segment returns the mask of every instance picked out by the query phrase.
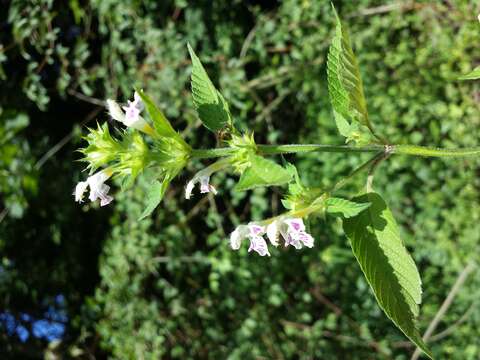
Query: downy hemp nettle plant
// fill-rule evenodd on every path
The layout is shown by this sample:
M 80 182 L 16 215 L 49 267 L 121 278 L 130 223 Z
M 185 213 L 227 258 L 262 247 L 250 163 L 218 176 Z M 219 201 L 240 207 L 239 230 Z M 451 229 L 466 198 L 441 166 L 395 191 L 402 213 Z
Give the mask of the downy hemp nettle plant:
M 123 106 L 112 100 L 107 100 L 109 116 L 127 126 L 117 139 L 111 135 L 107 123 L 90 130 L 85 139 L 89 145 L 80 150 L 91 176 L 76 185 L 74 193 L 75 201 L 82 202 L 85 191 L 89 188 L 89 201 L 99 200 L 102 207 L 114 201 L 105 182 L 112 177 L 121 178 L 123 190 L 131 186 L 139 174 L 144 173 L 151 181 L 148 205 L 139 219 L 149 216 L 159 204 L 169 184 L 191 160 L 216 158 L 220 159 L 200 171 L 185 185 L 185 198 L 190 199 L 195 192 L 217 194 L 216 190 L 209 182 L 215 172 L 229 170 L 241 176 L 234 190 L 243 191 L 259 187 L 288 184 L 288 190 L 282 202 L 287 211 L 279 216 L 238 226 L 230 235 L 230 246 L 235 250 L 239 250 L 245 240 L 249 242 L 248 252 L 254 251 L 261 256 L 270 256 L 268 242 L 274 246 L 292 246 L 297 249 L 314 247 L 314 239 L 306 230 L 304 221 L 312 217 L 328 215 L 342 218 L 344 231 L 349 239 L 352 250 L 381 308 L 400 330 L 428 356 L 432 356 L 415 325 L 422 293 L 420 276 L 415 264 L 401 240 L 397 223 L 383 198 L 372 190 L 373 172 L 380 163 L 395 154 L 437 157 L 457 157 L 480 154 L 480 148 L 460 149 L 445 149 L 406 145 L 393 145 L 376 131 L 369 118 L 358 65 L 346 30 L 336 14 L 336 31 L 327 58 L 328 87 L 335 120 L 340 134 L 346 138 L 347 145 L 299 144 L 281 145 L 257 145 L 251 132 L 240 133 L 235 127 L 227 102 L 213 84 L 192 48 L 188 46 L 192 62 L 191 86 L 194 104 L 203 125 L 213 132 L 227 134 L 224 141 L 225 147 L 210 149 L 192 149 L 173 128 L 162 112 L 147 94 L 140 90 L 135 91 L 134 100 Z M 265 157 L 271 155 L 314 151 L 352 153 L 373 153 L 371 158 L 329 189 L 308 188 L 302 182 L 293 164 L 282 166 Z M 365 193 L 349 200 L 333 196 L 350 179 L 364 171 L 368 171 Z M 474 79 L 480 77 L 480 70 L 476 70 L 462 79 Z M 149 136 L 151 141 L 146 142 L 144 136 Z

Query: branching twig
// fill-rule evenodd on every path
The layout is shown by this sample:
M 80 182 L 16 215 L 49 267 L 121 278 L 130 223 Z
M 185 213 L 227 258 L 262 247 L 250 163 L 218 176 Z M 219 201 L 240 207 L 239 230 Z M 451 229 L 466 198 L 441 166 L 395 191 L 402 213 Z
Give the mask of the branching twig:
M 413 1 L 411 2 L 400 2 L 389 4 L 384 5 L 376 7 L 362 9 L 357 12 L 347 15 L 347 18 L 350 18 L 362 16 L 368 16 L 385 13 L 398 10 L 401 11 L 412 10 L 418 5 Z
M 36 162 L 35 167 L 36 170 L 40 169 L 46 161 L 47 161 L 54 155 L 64 146 L 70 141 L 73 136 L 74 132 L 72 130 L 56 144 L 51 148 Z M 102 109 L 102 108 L 98 107 L 89 113 L 85 119 L 80 125 L 83 126 L 95 118 Z
M 85 95 L 72 89 L 68 89 L 67 92 L 68 94 L 73 96 L 82 101 L 86 102 L 103 107 L 107 106 L 106 105 L 106 102 L 100 99 L 99 99 Z

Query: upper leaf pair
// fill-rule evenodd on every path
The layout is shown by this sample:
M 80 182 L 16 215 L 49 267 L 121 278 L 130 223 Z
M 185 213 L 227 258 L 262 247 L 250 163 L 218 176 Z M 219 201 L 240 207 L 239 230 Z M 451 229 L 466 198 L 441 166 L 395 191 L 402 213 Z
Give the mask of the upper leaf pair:
M 188 49 L 192 62 L 191 86 L 193 99 L 199 117 L 205 127 L 214 132 L 217 132 L 226 128 L 235 131 L 231 115 L 228 104 L 222 95 L 215 87 L 210 79 L 201 62 L 190 45 L 188 43 Z M 239 182 L 236 187 L 236 190 L 243 191 L 262 186 L 267 186 L 280 185 L 289 182 L 291 178 L 290 174 L 281 166 L 270 160 L 264 158 L 254 153 L 253 149 L 248 155 L 248 166 L 242 173 Z
M 352 49 L 348 32 L 342 24 L 334 8 L 336 22 L 336 31 L 329 50 L 327 61 L 327 70 L 328 86 L 331 103 L 333 107 L 335 120 L 340 133 L 345 137 L 347 142 L 352 141 L 359 145 L 367 144 L 377 142 L 384 142 L 381 138 L 376 135 L 368 115 L 367 106 L 358 64 Z
M 209 129 L 215 132 L 223 129 L 228 125 L 232 125 L 232 119 L 228 104 L 225 100 L 220 92 L 216 89 L 205 70 L 199 59 L 190 45 L 188 44 L 188 49 L 192 62 L 192 67 L 191 84 L 193 100 L 201 121 Z

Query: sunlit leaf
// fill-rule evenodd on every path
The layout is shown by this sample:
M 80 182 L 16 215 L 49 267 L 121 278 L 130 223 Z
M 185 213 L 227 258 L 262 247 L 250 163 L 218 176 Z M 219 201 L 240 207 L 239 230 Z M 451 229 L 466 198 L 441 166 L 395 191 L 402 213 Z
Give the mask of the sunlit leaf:
M 463 75 L 464 76 L 459 77 L 459 80 L 473 80 L 480 79 L 480 66 L 477 66 L 476 68 L 467 74 Z
M 276 163 L 272 161 L 256 155 L 251 156 L 251 166 L 244 171 L 236 187 L 236 190 L 243 191 L 258 187 L 265 186 L 281 185 L 289 182 L 292 177 L 292 173 Z
M 343 216 L 344 218 L 348 218 L 353 217 L 357 215 L 369 207 L 371 203 L 366 202 L 359 203 L 340 198 L 328 198 L 326 201 L 326 209 L 327 213 L 336 216 Z
M 344 230 L 350 241 L 353 252 L 366 278 L 374 293 L 378 303 L 385 313 L 402 332 L 414 343 L 430 357 L 432 357 L 416 326 L 416 318 L 418 317 L 422 294 L 420 277 L 416 266 L 412 258 L 409 254 L 400 237 L 399 230 L 391 212 L 382 197 L 375 193 L 369 193 L 353 199 L 357 203 L 371 203 L 368 208 L 355 217 L 344 220 Z
M 218 131 L 225 127 L 226 125 L 231 123 L 231 117 L 228 105 L 220 92 L 216 89 L 205 70 L 199 59 L 190 45 L 188 45 L 188 48 L 192 62 L 191 89 L 194 103 L 201 121 L 206 127 L 212 131 Z

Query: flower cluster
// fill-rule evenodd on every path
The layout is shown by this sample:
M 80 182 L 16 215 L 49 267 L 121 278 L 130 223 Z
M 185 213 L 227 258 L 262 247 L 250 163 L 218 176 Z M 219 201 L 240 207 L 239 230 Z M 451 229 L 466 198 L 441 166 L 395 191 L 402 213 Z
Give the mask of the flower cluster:
M 114 199 L 108 194 L 110 187 L 104 183 L 107 179 L 113 176 L 120 179 L 124 188 L 130 186 L 140 174 L 151 168 L 149 181 L 160 181 L 166 189 L 169 183 L 182 170 L 190 156 L 191 148 L 173 128 L 161 111 L 145 93 L 141 92 L 135 92 L 133 101 L 128 101 L 128 106 L 121 106 L 115 101 L 110 99 L 106 101 L 108 112 L 111 117 L 130 128 L 124 130 L 116 131 L 122 138 L 116 139 L 110 135 L 108 123 L 104 123 L 96 129 L 89 129 L 89 133 L 84 139 L 88 142 L 87 146 L 79 150 L 84 156 L 81 160 L 87 163 L 87 168 L 91 175 L 86 181 L 82 181 L 77 184 L 74 193 L 76 202 L 81 202 L 85 191 L 90 188 L 89 200 L 93 201 L 100 199 L 101 206 L 107 205 Z M 201 182 L 201 192 L 214 191 L 216 190 L 208 184 L 209 173 L 205 184 L 205 177 L 196 178 L 195 182 Z M 152 127 L 141 115 L 144 107 L 153 123 Z M 151 141 L 146 141 L 143 134 L 149 135 Z M 100 168 L 105 169 L 94 174 Z M 189 187 L 193 188 L 194 183 Z
M 304 247 L 312 248 L 314 244 L 314 238 L 305 230 L 305 226 L 301 218 L 279 217 L 266 226 L 256 223 L 250 223 L 247 225 L 240 225 L 230 234 L 230 244 L 233 250 L 239 250 L 242 240 L 247 239 L 251 240 L 248 252 L 255 251 L 261 256 L 270 256 L 268 249 L 267 243 L 264 237 L 266 235 L 271 244 L 275 246 L 279 246 L 279 237 L 282 236 L 285 242 L 285 247 L 291 245 L 297 249 Z

